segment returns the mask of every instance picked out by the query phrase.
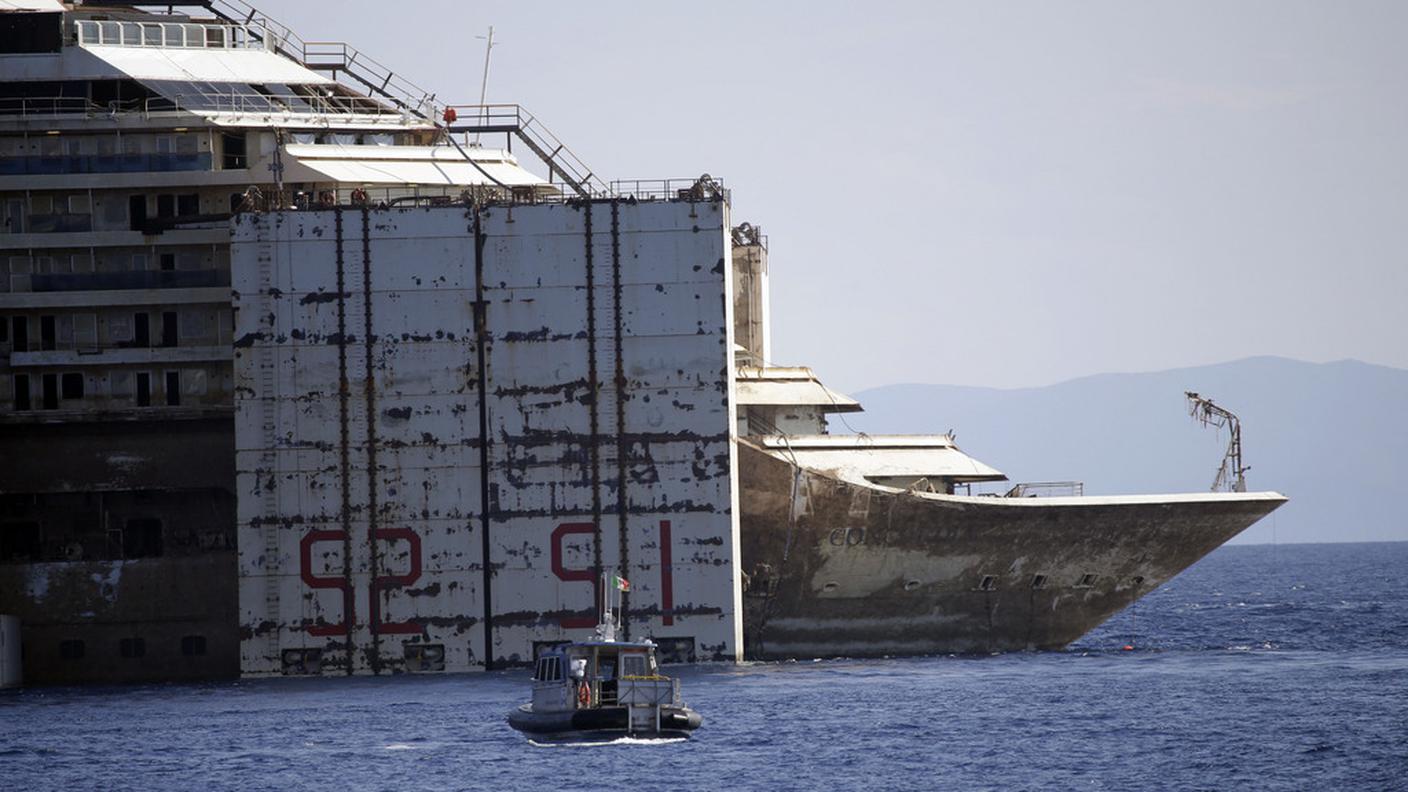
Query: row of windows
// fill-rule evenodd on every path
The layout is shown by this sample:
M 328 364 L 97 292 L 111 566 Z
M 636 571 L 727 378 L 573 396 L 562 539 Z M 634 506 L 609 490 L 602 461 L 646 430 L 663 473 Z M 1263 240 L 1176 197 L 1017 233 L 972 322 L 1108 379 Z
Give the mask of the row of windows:
M 64 402 L 100 395 L 135 407 L 182 406 L 183 397 L 204 397 L 209 391 L 209 375 L 203 369 L 165 370 L 156 374 L 146 371 L 111 371 L 103 379 L 108 386 L 108 393 L 89 389 L 98 376 L 90 377 L 81 372 L 8 375 L 8 388 L 11 392 L 11 407 L 16 413 L 34 410 L 57 410 L 64 407 Z M 155 383 L 161 386 L 159 392 L 153 388 Z
M 190 271 L 228 266 L 228 250 L 214 244 L 197 245 L 154 245 L 114 247 L 84 247 L 64 249 L 37 249 L 31 254 L 27 251 L 12 251 L 7 255 L 0 255 L 0 291 L 4 291 L 8 276 L 137 271 Z
M 165 545 L 162 519 L 149 517 L 134 517 L 126 520 L 121 526 L 75 538 L 70 534 L 51 539 L 47 544 L 40 522 L 24 521 L 0 523 L 0 563 L 33 563 L 58 560 L 69 561 L 98 560 L 131 560 L 162 557 Z
M 147 154 L 194 156 L 209 150 L 206 136 L 193 133 L 174 133 L 170 134 L 108 134 L 94 135 L 86 134 L 40 135 L 0 138 L 0 157 L 9 158 L 35 157 L 46 158 L 89 156 L 108 157 Z M 226 140 L 237 139 L 242 144 L 244 137 L 242 133 L 226 135 Z
M 117 650 L 118 655 L 123 658 L 133 659 L 145 657 L 147 652 L 145 639 L 140 637 L 121 638 L 118 643 Z M 59 642 L 59 655 L 62 660 L 75 661 L 84 659 L 87 655 L 86 641 L 80 639 L 67 639 Z M 181 654 L 188 657 L 203 656 L 207 654 L 207 642 L 204 635 L 188 635 L 181 637 L 179 646 Z
M 147 312 L 109 312 L 102 315 L 102 334 L 100 338 L 98 314 L 89 312 L 41 315 L 37 317 L 38 339 L 31 336 L 35 323 L 30 316 L 18 315 L 9 317 L 8 322 L 0 317 L 0 347 L 7 347 L 10 352 L 49 351 L 71 349 L 176 347 L 183 338 L 207 344 L 216 341 L 217 325 L 220 313 L 213 309 L 189 309 L 178 311 Z M 153 328 L 153 315 L 159 316 L 159 327 Z
M 2 233 L 69 233 L 99 230 L 147 230 L 150 220 L 185 218 L 202 214 L 204 209 L 233 211 L 242 200 L 242 193 L 231 193 L 222 206 L 203 206 L 199 193 L 128 194 L 124 199 L 121 195 L 105 193 L 95 197 L 91 192 L 63 195 L 35 192 L 27 197 L 11 196 L 4 199 Z

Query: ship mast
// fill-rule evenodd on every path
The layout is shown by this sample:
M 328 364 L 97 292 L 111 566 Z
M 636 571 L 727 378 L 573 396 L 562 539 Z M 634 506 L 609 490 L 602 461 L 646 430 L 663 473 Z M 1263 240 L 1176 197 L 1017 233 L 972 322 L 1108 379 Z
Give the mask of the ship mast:
M 1218 429 L 1225 427 L 1230 428 L 1230 437 L 1229 444 L 1212 486 L 1211 491 L 1246 492 L 1246 486 L 1244 473 L 1251 468 L 1243 465 L 1240 425 L 1239 420 L 1235 414 L 1195 392 L 1187 391 L 1185 395 L 1188 401 L 1190 415 L 1206 426 L 1211 426 Z
M 486 39 L 485 56 L 481 84 L 481 93 L 479 103 L 481 110 L 481 125 L 488 123 L 488 110 L 486 106 L 487 88 L 492 50 L 495 44 L 493 25 L 488 28 L 488 37 L 476 36 L 480 39 Z M 478 147 L 480 140 L 480 133 L 476 132 L 474 144 Z

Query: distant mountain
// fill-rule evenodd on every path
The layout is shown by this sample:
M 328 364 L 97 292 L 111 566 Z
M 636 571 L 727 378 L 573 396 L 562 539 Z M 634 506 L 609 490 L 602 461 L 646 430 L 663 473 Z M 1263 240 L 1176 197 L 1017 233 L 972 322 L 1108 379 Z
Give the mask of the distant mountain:
M 1096 375 L 1039 388 L 1009 390 L 959 386 L 906 384 L 881 387 L 856 393 L 866 412 L 845 416 L 852 429 L 872 433 L 933 433 L 954 429 L 963 451 L 1005 472 L 1014 481 L 1083 480 L 1086 494 L 1134 494 L 1208 490 L 1225 450 L 1228 434 L 1198 425 L 1188 414 L 1183 391 L 1198 391 L 1241 417 L 1248 490 L 1277 490 L 1292 501 L 1235 540 L 1242 543 L 1408 540 L 1408 371 L 1348 360 L 1319 365 L 1275 357 L 1256 357 L 1210 366 L 1145 373 Z M 847 431 L 834 418 L 833 431 Z

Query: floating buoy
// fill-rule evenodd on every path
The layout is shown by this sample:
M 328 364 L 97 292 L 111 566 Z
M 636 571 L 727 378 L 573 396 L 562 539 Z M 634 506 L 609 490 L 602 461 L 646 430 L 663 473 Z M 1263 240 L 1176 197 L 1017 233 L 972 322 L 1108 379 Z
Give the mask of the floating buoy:
M 1126 644 L 1122 647 L 1122 651 L 1133 651 L 1135 647 L 1131 644 Z

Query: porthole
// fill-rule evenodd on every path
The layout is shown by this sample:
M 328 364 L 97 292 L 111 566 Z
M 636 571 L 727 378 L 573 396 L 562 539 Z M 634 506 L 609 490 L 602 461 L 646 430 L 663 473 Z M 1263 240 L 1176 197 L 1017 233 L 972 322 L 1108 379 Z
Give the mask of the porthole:
M 905 582 L 903 587 L 904 591 L 909 592 L 915 591 L 920 587 L 921 583 L 919 580 L 912 579 Z
M 839 589 L 839 583 L 833 581 L 825 583 L 823 587 L 823 592 L 833 592 Z

